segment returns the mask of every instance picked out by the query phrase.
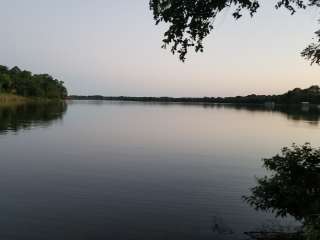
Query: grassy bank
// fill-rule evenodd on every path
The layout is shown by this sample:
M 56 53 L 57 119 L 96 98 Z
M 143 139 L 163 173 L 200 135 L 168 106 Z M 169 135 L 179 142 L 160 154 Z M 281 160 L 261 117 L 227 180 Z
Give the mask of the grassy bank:
M 0 105 L 17 104 L 26 103 L 31 100 L 31 99 L 24 97 L 12 94 L 0 94 Z
M 50 102 L 63 101 L 62 99 L 53 99 L 34 97 L 25 97 L 13 94 L 7 94 L 5 93 L 1 94 L 0 92 L 0 106 L 7 105 L 12 105 L 30 103 L 46 103 Z

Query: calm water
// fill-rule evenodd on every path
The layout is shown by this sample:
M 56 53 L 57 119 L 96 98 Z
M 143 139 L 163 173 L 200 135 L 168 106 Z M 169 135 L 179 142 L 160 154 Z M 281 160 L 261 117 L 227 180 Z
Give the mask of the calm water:
M 215 239 L 220 240 L 247 239 L 243 232 L 256 230 L 271 225 L 296 225 L 293 219 L 276 219 L 271 213 L 257 212 L 245 203 L 241 197 L 249 193 L 248 189 L 255 185 L 254 177 L 267 174 L 261 166 L 261 158 L 274 156 L 283 147 L 295 142 L 301 144 L 307 141 L 316 146 L 320 145 L 320 128 L 318 124 L 320 114 L 317 110 L 284 108 L 271 111 L 260 107 L 244 107 L 197 105 L 127 103 L 123 102 L 74 101 L 67 104 L 36 106 L 4 107 L 0 108 L 0 233 L 0 239 L 8 240 L 105 239 L 135 240 L 154 239 Z

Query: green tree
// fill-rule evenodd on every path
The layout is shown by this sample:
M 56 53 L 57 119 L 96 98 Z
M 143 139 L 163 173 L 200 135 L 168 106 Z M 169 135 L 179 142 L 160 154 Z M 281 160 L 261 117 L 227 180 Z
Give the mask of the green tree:
M 7 73 L 8 72 L 8 68 L 5 66 L 0 65 L 0 73 Z
M 10 71 L 7 67 L 0 65 L 0 92 L 10 93 L 14 93 L 18 95 L 29 97 L 40 97 L 44 98 L 59 99 L 67 97 L 67 90 L 65 87 L 63 82 L 58 80 L 47 74 L 33 74 L 29 71 L 21 70 L 17 67 L 13 67 Z
M 247 12 L 252 16 L 256 13 L 260 5 L 258 0 L 150 0 L 150 8 L 153 13 L 155 21 L 157 25 L 161 22 L 165 22 L 168 26 L 168 30 L 164 33 L 163 48 L 171 45 L 171 52 L 179 54 L 180 60 L 185 61 L 187 52 L 189 48 L 194 48 L 196 52 L 203 52 L 203 41 L 214 29 L 214 21 L 220 12 L 227 8 L 231 8 L 235 9 L 232 14 L 235 19 L 239 19 L 243 14 L 243 12 Z M 275 7 L 277 8 L 286 7 L 293 15 L 297 9 L 304 9 L 313 6 L 320 7 L 320 0 L 279 0 L 275 2 Z M 318 40 L 314 43 L 310 44 L 301 54 L 304 57 L 314 63 L 320 64 L 320 30 L 315 34 Z
M 9 74 L 5 73 L 0 73 L 0 92 L 9 92 L 11 88 L 12 84 L 12 81 Z

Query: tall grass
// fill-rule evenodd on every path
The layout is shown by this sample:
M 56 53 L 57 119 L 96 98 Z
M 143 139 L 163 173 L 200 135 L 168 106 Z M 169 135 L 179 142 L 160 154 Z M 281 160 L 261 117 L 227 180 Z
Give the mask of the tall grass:
M 12 94 L 0 93 L 0 104 L 3 105 L 19 103 L 24 103 L 28 101 L 29 101 L 29 99 L 25 97 L 19 96 Z

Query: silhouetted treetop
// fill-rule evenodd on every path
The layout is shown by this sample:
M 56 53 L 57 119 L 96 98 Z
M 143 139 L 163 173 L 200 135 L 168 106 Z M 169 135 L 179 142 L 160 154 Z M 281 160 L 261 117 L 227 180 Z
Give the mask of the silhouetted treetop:
M 317 39 L 318 39 L 315 43 L 311 43 L 311 44 L 307 46 L 307 48 L 302 51 L 301 55 L 306 58 L 306 59 L 311 61 L 311 64 L 316 63 L 316 64 L 320 64 L 320 30 L 316 32 Z
M 163 43 L 162 47 L 165 48 L 171 45 L 171 52 L 179 54 L 180 60 L 185 61 L 187 52 L 189 48 L 194 48 L 195 52 L 203 52 L 203 40 L 214 30 L 214 21 L 219 13 L 225 9 L 232 8 L 233 10 L 232 14 L 235 19 L 239 19 L 245 12 L 252 16 L 256 13 L 260 5 L 258 0 L 150 0 L 150 8 L 152 11 L 157 25 L 161 22 L 168 24 L 168 28 L 164 35 Z M 283 7 L 289 10 L 292 15 L 299 9 L 304 9 L 311 6 L 320 7 L 320 0 L 277 0 L 275 6 L 276 9 Z M 308 59 L 313 63 L 320 63 L 320 47 L 320 42 L 318 42 L 311 44 L 302 52 L 302 56 Z M 316 37 L 320 39 L 319 32 Z

